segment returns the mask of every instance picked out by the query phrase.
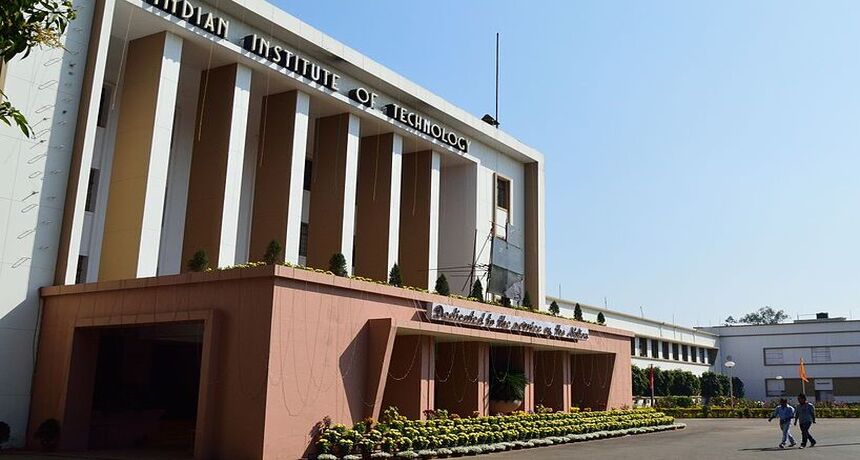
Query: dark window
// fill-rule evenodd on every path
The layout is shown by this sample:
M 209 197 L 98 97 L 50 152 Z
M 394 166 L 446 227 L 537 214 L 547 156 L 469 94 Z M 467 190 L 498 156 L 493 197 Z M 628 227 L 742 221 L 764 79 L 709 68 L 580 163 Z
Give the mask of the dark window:
M 663 359 L 670 359 L 669 352 L 669 343 L 667 342 L 662 342 L 662 355 Z
M 302 222 L 301 225 L 300 231 L 299 252 L 299 256 L 307 257 L 308 237 L 308 223 Z
M 705 349 L 703 348 L 699 348 L 699 360 L 701 363 L 705 363 L 706 362 L 705 355 Z
M 99 169 L 91 168 L 89 178 L 85 206 L 86 211 L 94 212 L 96 204 L 96 197 L 98 189 L 99 180 L 99 176 L 100 172 Z
M 109 105 L 111 98 L 112 92 L 110 86 L 103 86 L 101 93 L 99 105 L 99 109 L 97 117 L 97 126 L 100 127 L 105 128 L 107 125 L 109 110 Z
M 687 345 L 683 345 L 682 347 L 683 361 L 689 361 L 689 348 Z
M 651 342 L 652 347 L 651 352 L 651 357 L 653 358 L 657 358 L 658 356 L 659 347 L 658 345 L 658 341 L 652 339 Z
M 78 259 L 78 263 L 76 273 L 75 283 L 77 284 L 86 283 L 87 272 L 88 256 L 80 255 Z
M 497 207 L 505 209 L 510 211 L 510 181 L 501 177 L 497 177 Z
M 306 159 L 305 164 L 303 184 L 303 189 L 307 191 L 311 190 L 312 175 L 313 161 L 309 159 Z
M 639 355 L 641 357 L 647 357 L 647 341 L 649 341 L 645 338 L 639 338 L 639 348 L 640 346 Z
M 679 346 L 677 343 L 673 343 L 672 346 L 672 359 L 677 360 L 679 359 Z
M 635 338 L 631 338 L 630 343 L 630 350 L 631 356 L 635 356 L 636 355 L 635 350 L 636 340 Z

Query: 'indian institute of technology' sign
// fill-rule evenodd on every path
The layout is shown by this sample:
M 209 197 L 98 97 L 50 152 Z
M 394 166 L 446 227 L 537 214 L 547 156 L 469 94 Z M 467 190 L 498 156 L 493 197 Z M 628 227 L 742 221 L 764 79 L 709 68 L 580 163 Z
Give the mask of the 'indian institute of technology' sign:
M 576 341 L 589 339 L 589 329 L 546 321 L 533 320 L 521 317 L 441 304 L 429 304 L 428 309 L 428 316 L 430 320 L 455 324 L 456 325 L 469 326 L 510 333 L 526 333 L 552 339 L 559 339 Z
M 332 91 L 340 92 L 339 81 L 341 77 L 335 72 L 317 63 L 305 58 L 285 47 L 271 42 L 255 33 L 242 38 L 241 43 L 242 48 L 283 68 Z M 450 129 L 420 114 L 400 105 L 392 103 L 383 106 L 380 110 L 388 117 L 421 133 L 462 152 L 468 153 L 470 140 Z M 210 12 L 204 12 L 203 8 L 194 6 L 187 0 L 145 0 L 146 3 L 218 37 L 226 38 L 229 28 L 229 21 Z M 359 87 L 348 91 L 349 98 L 365 107 L 376 109 L 377 94 L 363 87 Z

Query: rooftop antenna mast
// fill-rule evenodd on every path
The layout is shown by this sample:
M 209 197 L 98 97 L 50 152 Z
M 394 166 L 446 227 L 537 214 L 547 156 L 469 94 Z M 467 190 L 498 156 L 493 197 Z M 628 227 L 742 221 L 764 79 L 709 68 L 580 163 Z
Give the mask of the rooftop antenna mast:
M 500 33 L 496 32 L 495 73 L 495 109 L 494 116 L 486 113 L 482 118 L 483 121 L 497 128 L 499 127 L 499 80 L 500 68 L 499 64 L 500 48 Z
M 500 33 L 496 32 L 496 43 L 495 66 L 495 116 L 496 126 L 499 127 L 499 59 L 500 37 Z

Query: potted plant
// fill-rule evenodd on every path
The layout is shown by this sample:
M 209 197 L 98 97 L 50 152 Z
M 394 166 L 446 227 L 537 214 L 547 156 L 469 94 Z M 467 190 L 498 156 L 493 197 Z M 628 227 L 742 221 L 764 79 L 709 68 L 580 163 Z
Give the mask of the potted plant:
M 527 381 L 524 372 L 510 371 L 506 373 L 498 373 L 491 382 L 490 389 L 490 399 L 489 410 L 492 415 L 505 414 L 515 411 L 521 406 L 524 397 Z

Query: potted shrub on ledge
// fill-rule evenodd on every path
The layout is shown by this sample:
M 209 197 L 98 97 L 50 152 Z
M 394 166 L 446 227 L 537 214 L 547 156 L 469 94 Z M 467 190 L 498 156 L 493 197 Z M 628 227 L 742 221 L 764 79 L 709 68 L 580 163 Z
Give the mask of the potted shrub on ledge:
M 490 394 L 489 411 L 491 415 L 506 414 L 518 410 L 523 401 L 527 380 L 523 372 L 512 371 L 505 373 L 497 373 L 491 382 L 490 389 Z

